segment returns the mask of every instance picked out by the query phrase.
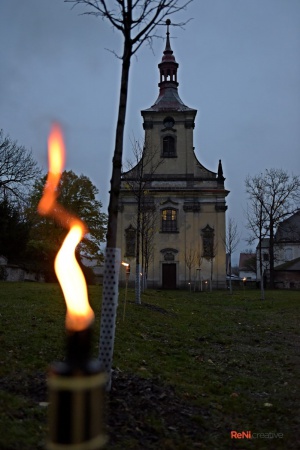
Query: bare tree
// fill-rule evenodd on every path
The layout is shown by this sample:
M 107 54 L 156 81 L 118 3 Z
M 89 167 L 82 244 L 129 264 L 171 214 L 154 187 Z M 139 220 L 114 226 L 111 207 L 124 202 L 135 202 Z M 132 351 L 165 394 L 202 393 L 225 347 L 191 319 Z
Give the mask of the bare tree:
M 227 229 L 225 238 L 223 240 L 226 250 L 226 254 L 228 254 L 229 262 L 229 284 L 230 294 L 232 294 L 232 281 L 231 279 L 232 275 L 231 262 L 232 254 L 236 248 L 240 240 L 240 235 L 238 232 L 237 225 L 234 219 L 230 218 L 229 219 L 227 225 Z
M 247 226 L 250 232 L 250 235 L 247 240 L 250 245 L 258 239 L 258 250 L 259 272 L 260 286 L 261 296 L 261 300 L 265 300 L 265 295 L 264 276 L 265 268 L 263 262 L 263 255 L 262 251 L 263 247 L 263 239 L 267 236 L 268 222 L 268 218 L 266 212 L 262 206 L 263 196 L 263 189 L 261 185 L 257 185 L 257 194 L 259 195 L 259 199 L 255 198 L 251 198 L 247 206 L 247 210 L 246 215 L 248 223 Z
M 122 178 L 134 196 L 137 204 L 136 219 L 136 271 L 135 294 L 135 303 L 141 304 L 141 274 L 140 254 L 142 249 L 142 267 L 144 261 L 143 252 L 145 245 L 151 243 L 148 241 L 154 238 L 151 234 L 155 233 L 151 226 L 154 218 L 155 205 L 148 192 L 149 183 L 158 168 L 164 160 L 161 158 L 157 149 L 147 145 L 147 143 L 143 146 L 137 141 L 132 141 L 134 160 L 126 162 L 130 170 L 122 174 Z M 146 246 L 148 264 L 150 256 L 149 252 L 150 248 Z M 147 224 L 146 219 L 151 219 Z
M 202 254 L 203 258 L 204 258 L 210 262 L 210 291 L 212 291 L 213 268 L 214 257 L 215 258 L 217 254 L 217 250 L 218 244 L 215 239 L 215 233 L 213 228 L 211 228 L 207 223 L 206 227 L 202 229 L 202 240 L 203 244 L 202 249 Z
M 189 287 L 191 291 L 192 276 L 191 278 L 192 269 L 195 265 L 196 259 L 196 249 L 191 245 L 190 245 L 188 250 L 186 250 L 185 255 L 185 263 L 188 269 L 189 275 Z
M 198 271 L 198 290 L 201 290 L 202 292 L 202 282 L 201 269 L 203 261 L 203 256 L 201 252 L 200 241 L 199 239 L 199 246 L 196 253 L 195 257 L 196 269 L 195 279 L 194 290 L 195 292 L 196 288 L 197 273 Z
M 29 188 L 31 188 L 35 180 L 37 179 L 41 172 L 36 162 L 33 158 L 31 151 L 27 150 L 24 146 L 18 145 L 17 141 L 13 141 L 9 136 L 4 136 L 3 130 L 0 130 L 0 200 L 8 199 L 12 201 L 24 201 Z
M 142 209 L 142 222 L 141 226 L 142 248 L 142 268 L 143 278 L 142 276 L 143 283 L 142 290 L 147 289 L 147 283 L 149 267 L 150 262 L 153 260 L 154 252 L 154 237 L 157 230 L 157 225 L 158 221 L 159 213 L 158 209 L 154 202 L 149 202 L 149 204 L 146 203 Z
M 210 262 L 210 292 L 212 292 L 212 288 L 213 272 L 214 268 L 213 270 L 214 257 L 215 258 L 217 254 L 217 243 L 216 243 L 213 241 L 211 241 L 209 249 L 209 254 L 208 258 Z
M 259 245 L 261 246 L 263 237 L 269 237 L 269 255 L 270 277 L 270 287 L 274 289 L 274 266 L 275 256 L 274 252 L 275 236 L 275 230 L 280 221 L 290 216 L 296 211 L 299 206 L 300 194 L 300 177 L 295 175 L 290 175 L 282 169 L 266 169 L 264 173 L 252 177 L 248 176 L 245 181 L 246 191 L 249 197 L 251 208 L 248 222 L 248 226 L 259 240 Z M 261 247 L 260 250 L 260 261 L 262 261 L 261 256 Z
M 118 284 L 115 280 L 112 296 L 111 270 L 113 266 L 113 271 L 116 278 L 118 273 L 120 264 L 119 257 L 119 251 L 116 247 L 117 233 L 118 205 L 120 191 L 124 132 L 128 92 L 128 87 L 131 59 L 145 41 L 151 45 L 156 27 L 163 24 L 166 17 L 172 15 L 185 9 L 192 0 L 114 0 L 65 0 L 65 2 L 87 7 L 87 11 L 83 13 L 100 17 L 108 21 L 112 27 L 121 33 L 123 38 L 123 49 L 120 57 L 122 61 L 121 78 L 119 96 L 119 101 L 115 139 L 114 153 L 112 163 L 112 174 L 110 182 L 111 187 L 108 210 L 107 241 L 103 285 L 103 297 L 101 317 L 100 344 L 100 359 L 105 370 L 108 374 L 107 390 L 110 390 L 111 382 L 111 369 L 113 353 L 116 315 L 118 296 Z M 113 337 L 108 341 L 106 329 L 110 329 L 109 333 Z M 108 310 L 112 311 L 108 323 L 106 315 Z M 184 22 L 175 25 L 183 26 Z

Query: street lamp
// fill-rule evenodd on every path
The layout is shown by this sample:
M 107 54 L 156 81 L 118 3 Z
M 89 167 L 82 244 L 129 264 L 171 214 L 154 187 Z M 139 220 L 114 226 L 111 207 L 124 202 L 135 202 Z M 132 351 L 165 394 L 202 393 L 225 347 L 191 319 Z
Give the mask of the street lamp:
M 123 322 L 125 319 L 125 314 L 126 306 L 127 294 L 128 282 L 130 274 L 130 264 L 125 262 L 122 262 L 122 265 L 125 266 L 126 270 L 125 275 L 125 297 L 124 301 L 123 318 Z

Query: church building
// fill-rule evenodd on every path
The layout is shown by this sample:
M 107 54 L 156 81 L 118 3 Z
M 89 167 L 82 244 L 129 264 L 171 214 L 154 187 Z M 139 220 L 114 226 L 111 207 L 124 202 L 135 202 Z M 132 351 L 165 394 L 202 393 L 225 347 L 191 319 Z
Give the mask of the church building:
M 121 249 L 122 260 L 130 265 L 129 283 L 133 285 L 135 280 L 137 247 L 139 250 L 138 269 L 141 275 L 146 274 L 148 287 L 171 289 L 181 288 L 203 290 L 212 288 L 226 288 L 225 212 L 227 208 L 225 199 L 229 192 L 225 188 L 221 159 L 216 164 L 216 172 L 210 170 L 202 165 L 196 155 L 193 140 L 197 110 L 186 106 L 179 96 L 177 76 L 178 65 L 171 49 L 169 34 L 169 21 L 167 21 L 167 31 L 166 44 L 161 61 L 158 65 L 160 77 L 158 98 L 150 108 L 141 111 L 145 136 L 140 159 L 132 169 L 123 173 L 119 203 L 117 247 Z M 125 270 L 121 269 L 120 282 L 125 281 Z

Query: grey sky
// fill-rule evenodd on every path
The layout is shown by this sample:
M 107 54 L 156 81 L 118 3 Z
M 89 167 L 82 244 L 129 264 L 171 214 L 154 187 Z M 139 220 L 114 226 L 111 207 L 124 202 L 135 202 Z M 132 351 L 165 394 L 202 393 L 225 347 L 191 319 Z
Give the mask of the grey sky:
M 300 0 L 194 0 L 186 12 L 179 15 L 178 20 L 194 18 L 184 29 L 171 28 L 171 43 L 179 68 L 179 94 L 185 104 L 198 110 L 194 135 L 197 158 L 210 170 L 217 171 L 218 160 L 222 159 L 226 188 L 231 191 L 228 197 L 228 215 L 236 219 L 244 239 L 247 235 L 243 210 L 247 207 L 243 181 L 248 174 L 253 175 L 266 168 L 281 168 L 299 175 L 300 158 Z M 105 212 L 107 207 L 116 120 L 121 62 L 105 49 L 118 51 L 121 47 L 120 36 L 102 19 L 79 15 L 81 10 L 59 0 L 0 0 L 0 127 L 14 139 L 32 150 L 36 159 L 46 172 L 47 166 L 47 138 L 52 120 L 60 121 L 64 127 L 67 150 L 67 169 L 89 176 L 100 192 Z M 150 107 L 158 97 L 158 67 L 165 44 L 158 38 L 154 43 L 152 52 L 146 45 L 132 61 L 125 138 L 124 162 L 131 154 L 130 138 L 141 139 L 143 134 L 140 110 Z M 241 241 L 238 252 L 248 247 L 245 241 Z M 163 28 L 159 33 L 166 34 Z

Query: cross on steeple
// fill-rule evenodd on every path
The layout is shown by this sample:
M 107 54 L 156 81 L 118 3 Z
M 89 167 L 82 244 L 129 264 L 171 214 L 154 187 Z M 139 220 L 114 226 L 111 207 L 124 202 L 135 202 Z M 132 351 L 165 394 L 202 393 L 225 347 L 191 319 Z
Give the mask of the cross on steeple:
M 170 34 L 169 29 L 169 25 L 171 24 L 171 20 L 169 19 L 167 19 L 166 22 L 167 27 L 167 31 L 166 36 L 167 34 L 166 45 L 165 52 L 167 51 L 171 51 L 173 53 L 171 49 L 169 37 Z

